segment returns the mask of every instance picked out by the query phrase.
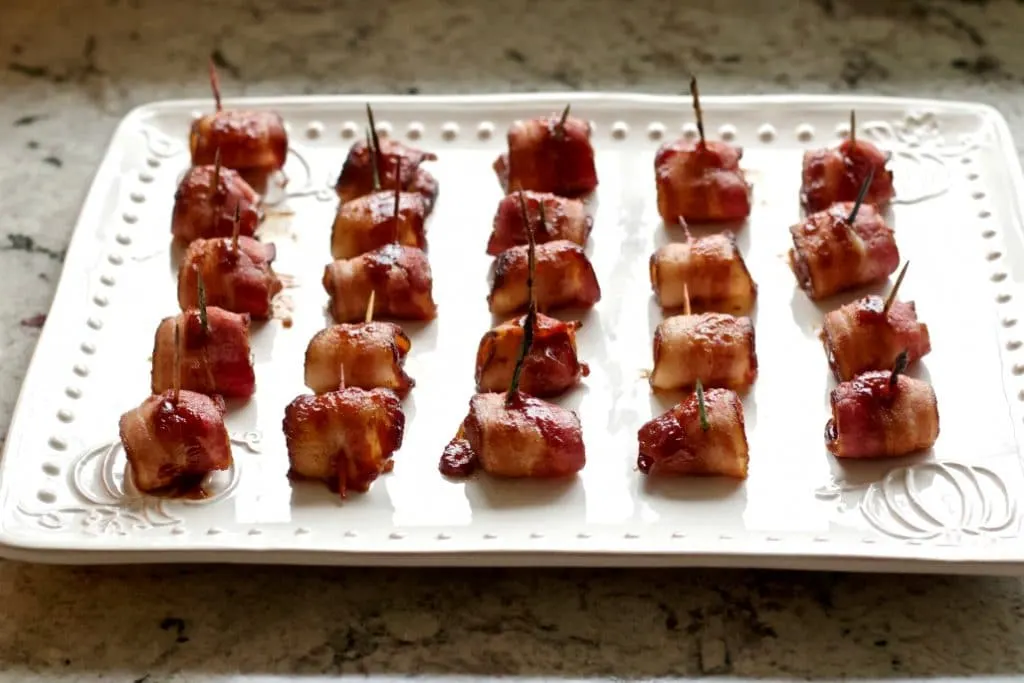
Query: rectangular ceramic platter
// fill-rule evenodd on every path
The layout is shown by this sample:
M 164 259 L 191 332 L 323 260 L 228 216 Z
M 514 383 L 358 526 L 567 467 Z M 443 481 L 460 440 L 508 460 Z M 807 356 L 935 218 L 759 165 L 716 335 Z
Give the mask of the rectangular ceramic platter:
M 414 343 L 406 367 L 418 384 L 405 404 L 408 427 L 392 473 L 343 502 L 318 483 L 290 483 L 281 424 L 284 406 L 303 391 L 303 353 L 309 338 L 326 324 L 321 274 L 330 257 L 329 234 L 336 201 L 331 188 L 348 148 L 364 131 L 364 98 L 302 97 L 228 102 L 227 106 L 277 109 L 287 121 L 291 139 L 287 194 L 260 234 L 278 246 L 277 271 L 294 277 L 291 328 L 277 320 L 253 328 L 258 393 L 247 406 L 231 410 L 227 423 L 236 440 L 234 473 L 217 478 L 215 500 L 194 504 L 123 495 L 124 456 L 118 445 L 117 417 L 147 396 L 153 335 L 158 320 L 177 311 L 169 228 L 175 185 L 188 164 L 186 133 L 192 117 L 211 108 L 208 101 L 156 103 L 131 112 L 117 130 L 76 227 L 61 283 L 19 400 L 2 464 L 2 543 L 8 556 L 48 562 L 87 563 L 187 561 L 423 565 L 697 565 L 996 573 L 1024 569 L 1024 546 L 1017 513 L 1024 486 L 1020 456 L 1024 357 L 1016 314 L 1024 268 L 1021 234 L 1021 174 L 1005 121 L 992 109 L 969 104 L 877 98 L 705 97 L 708 134 L 740 143 L 754 188 L 752 216 L 738 231 L 738 242 L 760 290 L 754 319 L 761 376 L 744 402 L 750 457 L 749 480 L 650 480 L 636 471 L 637 429 L 671 404 L 652 397 L 647 381 L 653 331 L 662 316 L 651 295 L 647 265 L 654 248 L 681 235 L 662 226 L 656 208 L 652 155 L 663 141 L 694 130 L 688 98 L 560 93 L 524 96 L 371 98 L 381 130 L 436 153 L 441 195 L 427 228 L 439 318 L 430 324 L 407 325 Z M 467 411 L 478 339 L 493 323 L 485 302 L 490 262 L 484 251 L 500 189 L 490 167 L 513 120 L 560 110 L 568 100 L 575 115 L 592 119 L 599 180 L 589 253 L 603 289 L 603 299 L 582 317 L 579 353 L 592 369 L 582 386 L 558 401 L 581 415 L 587 451 L 586 469 L 570 482 L 447 481 L 438 472 L 438 458 Z M 855 292 L 816 307 L 797 289 L 785 258 L 791 225 L 800 218 L 798 195 L 802 151 L 839 142 L 851 108 L 857 108 L 859 133 L 891 151 L 898 201 L 890 213 L 903 258 L 913 262 L 901 291 L 930 327 L 933 350 L 913 373 L 934 383 L 941 416 L 941 436 L 932 452 L 902 460 L 842 465 L 827 454 L 822 441 L 832 380 L 816 334 L 824 312 L 865 292 Z

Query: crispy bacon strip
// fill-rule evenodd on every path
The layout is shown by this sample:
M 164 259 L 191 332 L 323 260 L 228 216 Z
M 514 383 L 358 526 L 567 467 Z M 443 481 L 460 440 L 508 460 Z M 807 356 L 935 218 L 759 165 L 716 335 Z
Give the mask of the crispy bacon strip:
M 723 142 L 705 142 L 680 139 L 662 145 L 656 154 L 654 163 L 659 212 L 665 224 L 677 224 L 680 219 L 689 223 L 709 223 L 743 221 L 750 215 L 750 186 L 739 164 L 743 153 L 742 148 Z
M 894 198 L 893 173 L 886 168 L 887 158 L 875 145 L 868 141 L 859 139 L 853 140 L 847 139 L 834 148 L 805 151 L 803 159 L 801 202 L 808 213 L 823 211 L 840 202 L 854 202 L 871 169 L 875 170 L 872 182 L 863 201 L 882 209 Z
M 290 465 L 290 477 L 322 480 L 342 497 L 349 491 L 366 492 L 380 474 L 390 472 L 393 466 L 392 456 L 402 445 L 406 420 L 398 398 L 391 390 L 379 388 L 369 390 L 350 387 L 315 395 L 300 395 L 286 407 L 283 425 Z
M 399 197 L 398 221 L 394 214 L 395 190 L 374 193 L 353 199 L 340 205 L 332 229 L 331 243 L 332 255 L 335 259 L 351 258 L 393 243 L 424 249 L 426 245 L 425 229 L 426 205 L 422 196 L 418 193 L 400 192 Z
M 228 469 L 233 463 L 228 433 L 223 422 L 225 405 L 221 396 L 212 397 L 185 390 L 178 392 L 169 390 L 149 397 L 137 407 L 123 414 L 119 422 L 120 439 L 126 454 L 133 482 L 138 490 L 146 493 L 187 492 L 198 487 L 211 472 Z
M 544 310 L 572 307 L 590 307 L 601 299 L 601 291 L 593 267 L 581 246 L 566 240 L 559 240 L 536 246 L 535 254 L 536 264 L 534 282 L 536 303 L 539 309 Z M 508 315 L 526 309 L 529 299 L 527 286 L 528 264 L 528 245 L 508 248 L 495 259 L 494 277 L 488 299 L 490 310 L 494 315 Z
M 404 144 L 391 138 L 382 138 L 380 142 L 380 159 L 378 163 L 380 190 L 393 192 L 397 183 L 402 191 L 419 193 L 423 198 L 426 216 L 431 212 L 438 196 L 438 183 L 430 173 L 421 167 L 421 163 L 438 160 L 436 155 Z M 342 204 L 377 191 L 374 185 L 370 148 L 363 139 L 351 146 L 335 186 Z M 396 160 L 401 160 L 399 175 L 396 179 Z
M 248 237 L 239 237 L 236 249 L 231 238 L 201 239 L 191 243 L 181 263 L 178 279 L 178 301 L 182 311 L 198 307 L 198 278 L 201 274 L 204 282 L 207 306 L 215 306 L 236 313 L 246 313 L 255 319 L 268 319 L 272 315 L 271 301 L 284 287 L 273 270 L 272 263 L 276 255 L 274 244 L 266 244 Z
M 742 404 L 737 394 L 727 389 L 714 388 L 705 391 L 705 405 L 709 429 L 702 429 L 696 393 L 691 395 L 665 413 L 642 426 L 638 432 L 639 452 L 637 464 L 641 473 L 653 475 L 724 476 L 742 479 L 747 477 L 749 454 L 746 437 Z
M 420 249 L 392 244 L 354 258 L 337 260 L 326 266 L 322 282 L 330 298 L 329 308 L 337 323 L 354 322 L 364 318 L 371 293 L 375 292 L 373 316 L 410 320 L 430 320 L 436 317 L 437 308 L 432 297 L 432 274 L 426 255 Z
M 650 379 L 652 388 L 659 391 L 692 389 L 699 378 L 704 386 L 726 388 L 741 392 L 747 390 L 757 377 L 758 364 L 755 348 L 755 331 L 750 318 L 717 313 L 694 314 L 667 317 L 658 326 L 655 332 L 653 345 L 654 367 Z
M 155 395 L 173 388 L 178 370 L 175 366 L 174 331 L 176 323 L 180 331 L 179 356 L 181 388 L 209 395 L 220 395 L 230 398 L 248 398 L 255 392 L 255 376 L 251 360 L 249 315 L 233 313 L 210 305 L 207 310 L 208 332 L 204 331 L 199 310 L 191 309 L 176 316 L 163 319 L 156 330 L 152 362 L 151 390 Z
M 694 309 L 716 310 L 740 315 L 750 313 L 756 298 L 757 288 L 736 245 L 735 235 L 728 230 L 722 233 L 689 239 L 685 242 L 669 243 L 656 250 L 650 260 L 650 276 L 655 297 L 663 309 L 678 309 L 684 307 L 687 294 Z
M 533 340 L 523 365 L 519 381 L 519 389 L 526 394 L 539 397 L 551 397 L 563 393 L 579 383 L 580 379 L 589 374 L 589 367 L 577 359 L 576 334 L 582 323 L 575 321 L 567 323 L 538 313 Z M 480 342 L 476 359 L 476 386 L 478 392 L 499 392 L 508 388 L 523 344 L 525 316 L 505 322 L 484 334 Z
M 570 476 L 580 471 L 585 466 L 585 452 L 580 421 L 575 413 L 545 401 L 516 392 L 509 407 L 504 393 L 478 393 L 470 400 L 469 411 L 457 434 L 445 449 L 439 467 L 442 474 L 452 477 L 467 477 L 479 467 L 492 476 L 507 478 L 552 478 Z
M 318 332 L 311 340 L 305 353 L 305 385 L 318 394 L 335 391 L 345 385 L 366 389 L 381 387 L 393 390 L 398 396 L 404 398 L 415 384 L 414 380 L 405 373 L 403 366 L 411 345 L 409 337 L 394 323 L 374 321 L 361 323 L 334 325 Z
M 191 167 L 181 180 L 175 193 L 171 227 L 172 235 L 181 242 L 188 243 L 201 238 L 229 237 L 233 235 L 236 207 L 239 214 L 239 235 L 252 237 L 263 218 L 260 195 L 234 170 L 222 166 L 217 172 L 213 165 Z M 218 181 L 215 187 L 213 182 L 215 175 Z
M 567 240 L 585 246 L 593 225 L 593 218 L 587 214 L 584 202 L 551 194 L 530 191 L 523 193 L 530 224 L 534 230 L 536 243 L 541 244 L 559 240 Z M 496 255 L 514 246 L 527 244 L 523 218 L 518 197 L 513 194 L 505 197 L 500 201 L 494 218 L 492 232 L 487 245 L 487 254 Z
M 853 207 L 853 202 L 833 205 L 830 209 L 810 215 L 802 222 L 790 228 L 794 246 L 789 252 L 790 264 L 800 286 L 814 301 L 861 286 L 885 281 L 898 267 L 900 258 L 893 231 L 887 226 L 879 212 L 872 205 L 862 204 L 852 224 L 847 219 Z
M 189 141 L 193 166 L 212 164 L 219 149 L 223 167 L 243 171 L 262 171 L 268 173 L 282 169 L 286 162 L 288 150 L 288 138 L 282 118 L 276 113 L 263 111 L 223 110 L 197 118 L 192 124 Z
M 561 126 L 562 114 L 553 115 L 515 122 L 510 128 L 507 135 L 508 152 L 498 157 L 493 167 L 506 194 L 519 189 L 550 193 L 566 197 L 581 197 L 594 191 L 598 185 L 593 148 L 591 142 L 591 126 L 587 120 L 569 116 Z
M 825 315 L 821 337 L 830 367 L 838 381 L 848 381 L 865 372 L 892 368 L 899 354 L 906 349 L 908 353 L 908 362 L 913 363 L 931 351 L 929 331 L 927 325 L 918 321 L 915 302 L 894 301 L 888 312 L 884 311 L 885 300 L 878 296 L 867 296 L 845 305 Z
M 903 456 L 932 447 L 939 436 L 939 417 L 935 393 L 929 383 L 899 374 L 895 386 L 890 383 L 891 371 L 885 370 L 865 373 L 850 381 L 840 383 L 830 394 L 832 416 L 825 428 L 825 440 L 828 450 L 838 458 L 871 458 Z

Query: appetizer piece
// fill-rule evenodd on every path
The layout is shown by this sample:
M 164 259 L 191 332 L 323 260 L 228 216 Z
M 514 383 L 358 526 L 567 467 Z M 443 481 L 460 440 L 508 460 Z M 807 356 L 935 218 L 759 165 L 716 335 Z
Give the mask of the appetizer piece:
M 549 193 L 567 197 L 579 197 L 590 194 L 598 185 L 593 148 L 591 142 L 591 127 L 589 121 L 569 116 L 570 108 L 568 104 L 560 115 L 551 115 L 513 123 L 507 134 L 508 151 L 497 158 L 493 167 L 505 192 L 510 193 L 518 189 Z
M 289 475 L 295 478 L 322 480 L 343 498 L 349 490 L 366 492 L 379 475 L 393 469 L 392 455 L 402 446 L 405 420 L 398 397 L 391 390 L 379 388 L 370 390 L 348 387 L 320 394 L 299 396 L 286 407 L 283 427 L 290 466 Z
M 329 309 L 337 323 L 354 322 L 363 318 L 372 293 L 375 299 L 372 314 L 376 317 L 385 316 L 398 319 L 415 320 L 430 320 L 436 317 L 437 308 L 432 296 L 432 273 L 425 253 L 417 248 L 391 244 L 353 258 L 337 260 L 326 266 L 322 282 L 330 298 Z
M 551 397 L 559 395 L 577 385 L 582 378 L 589 375 L 589 366 L 577 359 L 576 334 L 582 323 L 578 321 L 566 322 L 537 313 L 531 348 L 523 363 L 519 388 L 525 394 L 540 397 Z M 510 385 L 525 334 L 526 316 L 504 322 L 485 333 L 480 342 L 476 359 L 475 381 L 477 392 L 501 392 Z
M 402 192 L 398 186 L 393 190 L 374 192 L 340 204 L 332 227 L 331 244 L 332 257 L 336 259 L 351 258 L 392 243 L 424 249 L 426 245 L 425 229 L 426 205 L 422 196 L 418 193 Z M 396 164 L 400 164 L 402 159 L 396 159 Z
M 231 110 L 225 111 L 222 106 L 218 76 L 211 60 L 210 67 L 210 80 L 216 107 L 216 113 L 199 117 L 192 124 L 189 138 L 192 166 L 212 164 L 219 153 L 222 165 L 255 179 L 255 185 L 263 185 L 270 174 L 283 168 L 286 161 L 288 149 L 288 139 L 283 120 L 277 113 L 264 111 Z
M 892 368 L 901 351 L 906 350 L 908 363 L 913 363 L 931 351 L 929 331 L 927 325 L 918 321 L 915 303 L 896 301 L 898 289 L 906 272 L 907 261 L 886 300 L 876 296 L 866 296 L 826 314 L 820 337 L 823 343 L 830 368 L 838 381 L 848 381 L 865 372 Z
M 220 396 L 212 397 L 182 389 L 176 380 L 172 388 L 149 397 L 137 407 L 123 414 L 119 421 L 120 440 L 125 450 L 132 480 L 137 489 L 145 493 L 193 493 L 211 472 L 228 469 L 233 463 L 228 433 L 223 422 L 224 402 Z
M 683 138 L 664 143 L 656 153 L 654 163 L 659 212 L 665 224 L 733 222 L 745 220 L 750 215 L 750 187 L 739 164 L 743 154 L 742 148 L 723 142 L 706 140 L 696 80 L 691 77 L 691 89 L 699 136 L 695 142 Z
M 414 380 L 405 373 L 403 366 L 411 345 L 410 339 L 399 326 L 393 323 L 371 321 L 375 296 L 371 293 L 365 322 L 334 325 L 318 332 L 310 341 L 305 354 L 305 385 L 318 394 L 338 390 L 346 381 L 349 386 L 365 389 L 381 387 L 393 390 L 400 398 L 404 398 L 415 384 Z
M 693 394 L 662 415 L 643 425 L 638 432 L 639 451 L 637 463 L 641 473 L 653 475 L 724 476 L 742 479 L 747 477 L 749 454 L 746 437 L 742 404 L 737 394 L 727 389 L 709 389 L 706 393 L 699 379 Z
M 261 198 L 245 180 L 235 171 L 221 166 L 219 154 L 212 165 L 194 166 L 187 171 L 179 184 L 175 193 L 171 225 L 171 232 L 175 239 L 185 244 L 201 238 L 230 237 L 235 232 L 236 214 L 239 235 L 251 238 L 264 217 L 260 208 Z
M 895 194 L 893 184 L 893 173 L 886 168 L 889 158 L 869 141 L 857 139 L 855 114 L 851 110 L 849 138 L 839 144 L 836 148 L 805 151 L 803 159 L 801 202 L 807 212 L 812 213 L 824 210 L 837 203 L 854 201 L 869 175 L 873 175 L 863 201 L 882 209 L 892 200 Z
M 151 390 L 153 394 L 159 394 L 173 387 L 174 383 L 180 380 L 181 388 L 209 395 L 220 395 L 230 398 L 248 398 L 255 392 L 255 377 L 251 359 L 249 315 L 233 313 L 217 307 L 207 307 L 201 302 L 200 307 L 163 319 L 156 330 L 152 360 Z M 181 329 L 180 339 L 175 334 L 175 328 Z
M 585 466 L 585 452 L 580 421 L 576 413 L 525 394 L 520 389 L 524 363 L 530 353 L 537 324 L 537 308 L 533 293 L 533 276 L 535 264 L 532 230 L 528 229 L 528 311 L 523 326 L 522 347 L 506 393 L 477 393 L 470 401 L 469 410 L 456 435 L 444 450 L 438 467 L 443 475 L 454 477 L 470 476 L 478 467 L 493 476 L 508 478 L 548 478 L 572 476 Z
M 700 379 L 709 387 L 725 388 L 743 392 L 756 380 L 758 366 L 755 345 L 754 327 L 750 318 L 718 313 L 692 314 L 687 304 L 684 314 L 665 318 L 656 329 L 653 342 L 654 367 L 650 377 L 650 384 L 655 391 L 683 390 L 693 388 Z
M 553 194 L 528 191 L 523 192 L 530 224 L 534 226 L 535 241 L 539 244 L 560 240 L 567 240 L 585 246 L 594 221 L 587 213 L 584 203 L 580 200 L 561 197 Z M 510 194 L 500 201 L 494 218 L 492 232 L 487 245 L 487 254 L 495 256 L 514 246 L 527 244 L 523 211 L 518 197 Z
M 367 105 L 369 140 L 356 142 L 350 149 L 335 186 L 339 199 L 344 203 L 379 190 L 393 190 L 397 188 L 404 192 L 417 193 L 422 196 L 427 216 L 431 212 L 439 192 L 438 182 L 429 172 L 420 167 L 423 162 L 437 160 L 437 155 L 404 144 L 391 138 L 381 141 L 378 137 L 371 107 Z M 374 170 L 374 166 L 381 171 L 379 177 Z M 400 167 L 394 163 L 401 159 Z
M 863 198 L 872 178 L 870 173 L 855 203 L 839 203 L 824 211 L 810 215 L 802 222 L 790 228 L 794 246 L 789 252 L 790 265 L 799 285 L 813 301 L 858 287 L 884 281 L 899 266 L 900 256 L 892 229 L 888 227 L 875 207 L 863 203 Z
M 669 243 L 657 249 L 651 257 L 649 267 L 652 286 L 655 297 L 662 309 L 680 309 L 689 300 L 695 309 L 728 312 L 737 315 L 749 313 L 755 303 L 757 288 L 736 245 L 735 235 L 731 231 L 694 238 L 687 232 L 685 242 Z
M 567 240 L 558 240 L 536 246 L 536 301 L 539 308 L 548 311 L 559 308 L 576 307 L 584 308 L 592 306 L 601 299 L 601 291 L 592 265 L 581 246 Z M 503 251 L 495 260 L 494 277 L 487 300 L 492 314 L 504 316 L 520 311 L 527 306 L 530 296 L 527 285 L 528 275 L 528 246 L 516 246 Z
M 284 287 L 271 266 L 277 252 L 275 246 L 239 234 L 240 222 L 236 220 L 236 232 L 232 238 L 200 239 L 191 243 L 181 263 L 178 278 L 178 301 L 182 311 L 200 307 L 200 298 L 205 298 L 205 304 L 237 313 L 245 313 L 256 319 L 269 319 L 272 313 L 272 300 Z
M 898 357 L 893 370 L 872 371 L 840 384 L 831 392 L 830 399 L 832 416 L 825 427 L 825 440 L 828 450 L 838 458 L 871 458 L 901 456 L 931 448 L 939 436 L 939 417 L 935 392 L 929 383 L 906 376 L 903 372 L 906 366 L 908 354 L 904 352 Z

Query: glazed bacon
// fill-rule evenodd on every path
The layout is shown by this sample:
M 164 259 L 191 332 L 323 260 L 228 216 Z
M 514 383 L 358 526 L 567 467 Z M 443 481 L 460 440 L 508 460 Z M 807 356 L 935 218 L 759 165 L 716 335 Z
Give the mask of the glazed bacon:
M 672 316 L 663 320 L 655 330 L 653 346 L 654 366 L 650 379 L 651 387 L 657 391 L 692 389 L 699 378 L 704 386 L 725 388 L 743 392 L 756 380 L 758 366 L 755 345 L 754 326 L 749 318 L 717 313 L 702 314 Z
M 566 197 L 581 197 L 594 191 L 598 184 L 593 147 L 591 143 L 591 127 L 588 121 L 568 115 L 568 106 L 563 113 L 513 123 L 507 134 L 508 151 L 495 160 L 493 167 L 506 194 L 519 189 L 554 194 Z
M 423 200 L 425 215 L 429 215 L 437 199 L 439 188 L 436 179 L 420 165 L 424 162 L 437 160 L 437 156 L 389 138 L 379 139 L 379 156 L 378 163 L 379 189 L 374 184 L 373 171 L 372 146 L 361 140 L 356 142 L 350 149 L 335 186 L 336 191 L 342 203 L 379 191 L 394 191 L 397 185 L 403 192 L 420 194 Z
M 659 212 L 665 224 L 688 223 L 710 223 L 742 221 L 750 215 L 750 187 L 739 164 L 742 157 L 742 149 L 723 142 L 680 139 L 660 146 L 654 162 Z
M 191 167 L 181 180 L 175 193 L 171 227 L 172 236 L 185 244 L 203 238 L 231 237 L 234 231 L 236 208 L 239 216 L 239 235 L 251 238 L 264 217 L 260 209 L 261 198 L 249 184 L 234 170 L 214 165 L 204 165 Z
M 790 228 L 794 247 L 789 252 L 790 265 L 800 286 L 813 301 L 858 287 L 885 281 L 899 266 L 900 256 L 893 233 L 874 206 L 862 203 L 852 223 L 848 219 L 854 205 L 853 201 L 834 205 L 826 211 L 812 214 L 802 222 Z
M 169 390 L 149 397 L 137 407 L 123 414 L 119 422 L 120 438 L 125 451 L 133 482 L 138 490 L 146 493 L 187 492 L 196 488 L 213 471 L 229 469 L 233 462 L 228 433 L 223 422 L 224 400 L 185 390 L 179 391 Z
M 200 117 L 193 122 L 189 139 L 193 165 L 213 164 L 219 150 L 222 166 L 242 172 L 269 174 L 284 168 L 288 150 L 288 138 L 282 118 L 276 113 L 264 111 L 220 110 L 214 113 Z
M 335 325 L 320 331 L 311 340 L 305 353 L 305 385 L 318 394 L 335 391 L 344 385 L 365 389 L 388 388 L 404 399 L 415 383 L 404 371 L 403 366 L 411 345 L 409 337 L 394 323 L 373 321 L 364 323 Z
M 835 148 L 806 151 L 803 158 L 801 201 L 805 210 L 810 213 L 826 210 L 836 203 L 854 201 L 870 173 L 874 171 L 872 181 L 863 201 L 882 209 L 894 198 L 893 173 L 885 167 L 889 159 L 870 141 L 855 139 L 846 139 Z
M 321 394 L 299 396 L 286 407 L 283 425 L 290 465 L 290 477 L 321 480 L 342 497 L 349 491 L 366 492 L 380 474 L 391 471 L 393 466 L 392 455 L 401 447 L 404 435 L 405 419 L 397 396 L 391 390 L 379 388 L 368 390 L 349 387 Z
M 697 395 L 693 394 L 660 416 L 643 425 L 638 432 L 639 452 L 637 464 L 641 473 L 653 475 L 724 476 L 742 479 L 747 477 L 749 454 L 746 437 L 742 404 L 736 393 L 728 389 L 712 388 L 703 393 L 708 426 L 707 430 L 702 428 Z
M 842 382 L 831 392 L 830 399 L 832 416 L 825 428 L 825 439 L 828 450 L 839 458 L 870 458 L 902 456 L 930 448 L 937 440 L 939 433 L 939 417 L 936 398 L 932 386 L 925 382 L 899 373 L 893 386 L 890 370 L 866 372 L 850 381 Z
M 825 317 L 821 337 L 830 367 L 838 381 L 848 381 L 865 372 L 891 368 L 902 351 L 907 350 L 909 363 L 915 362 L 931 351 L 928 326 L 918 321 L 915 303 L 896 301 L 885 312 L 885 300 L 878 296 L 866 296 L 829 313 Z
M 425 224 L 427 209 L 423 197 L 419 193 L 402 192 L 398 194 L 397 221 L 395 209 L 396 191 L 377 192 L 350 200 L 339 206 L 332 229 L 331 244 L 332 256 L 336 259 L 351 258 L 392 243 L 424 249 L 426 245 Z
M 516 391 L 507 406 L 505 393 L 477 393 L 470 401 L 469 410 L 455 437 L 444 450 L 439 468 L 443 475 L 454 477 L 467 477 L 478 468 L 495 477 L 508 478 L 551 478 L 572 476 L 585 466 L 585 450 L 579 418 L 574 412 Z
M 582 201 L 558 196 L 553 194 L 528 191 L 522 193 L 526 204 L 529 222 L 533 229 L 536 243 L 541 244 L 559 240 L 567 240 L 585 246 L 594 222 L 588 214 Z M 525 245 L 528 241 L 524 227 L 524 221 L 518 197 L 514 194 L 507 196 L 500 201 L 494 218 L 492 232 L 487 245 L 487 254 L 496 255 L 514 246 Z
M 651 256 L 649 268 L 652 286 L 656 298 L 663 309 L 678 309 L 686 305 L 687 294 L 694 309 L 723 311 L 739 315 L 749 313 L 756 299 L 757 288 L 737 247 L 734 234 L 728 230 L 722 233 L 695 238 L 689 237 L 686 242 L 669 243 L 661 247 Z
M 373 317 L 387 317 L 410 320 L 430 320 L 436 317 L 437 308 L 432 297 L 432 275 L 429 263 L 423 251 L 416 248 L 392 244 L 353 258 L 337 260 L 326 266 L 322 282 L 330 298 L 329 309 L 338 323 L 354 322 L 364 318 L 371 294 L 374 293 Z
M 202 275 L 207 305 L 238 313 L 245 313 L 256 319 L 269 319 L 272 313 L 272 300 L 284 287 L 271 266 L 277 252 L 274 245 L 262 243 L 249 237 L 239 237 L 236 246 L 232 238 L 200 239 L 191 243 L 181 263 L 178 279 L 178 301 L 182 310 L 199 307 L 198 280 Z
M 537 313 L 532 344 L 524 360 L 518 387 L 523 393 L 538 397 L 552 397 L 563 393 L 579 383 L 580 379 L 589 374 L 589 367 L 577 359 L 576 334 L 581 325 L 578 321 L 566 322 Z M 480 342 L 476 359 L 476 387 L 478 392 L 500 392 L 509 387 L 522 348 L 526 315 L 503 323 L 484 334 Z
M 536 245 L 534 283 L 536 303 L 539 310 L 550 310 L 569 307 L 590 307 L 601 299 L 601 291 L 593 267 L 581 246 L 566 239 Z M 528 244 L 507 249 L 495 259 L 494 277 L 488 299 L 490 311 L 496 315 L 508 315 L 525 309 L 529 303 L 528 278 Z
M 180 388 L 208 395 L 220 395 L 230 398 L 248 398 L 255 392 L 255 376 L 251 360 L 249 315 L 233 313 L 211 305 L 207 310 L 208 330 L 204 330 L 199 309 L 191 309 L 161 321 L 156 331 L 152 361 L 151 389 L 153 394 L 159 394 L 174 387 L 175 377 L 180 377 Z M 174 353 L 175 327 L 180 330 L 178 354 Z

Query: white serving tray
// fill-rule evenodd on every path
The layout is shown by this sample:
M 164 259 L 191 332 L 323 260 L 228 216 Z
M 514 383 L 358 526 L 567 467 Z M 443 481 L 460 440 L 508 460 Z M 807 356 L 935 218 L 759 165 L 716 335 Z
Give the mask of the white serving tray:
M 661 141 L 694 130 L 688 98 L 590 94 L 462 97 L 371 97 L 380 129 L 439 154 L 431 167 L 442 187 L 427 233 L 440 318 L 428 325 L 408 325 L 414 344 L 406 367 L 418 383 L 406 404 L 408 430 L 393 473 L 382 477 L 368 493 L 341 501 L 317 483 L 290 483 L 281 425 L 284 406 L 303 390 L 302 360 L 307 340 L 325 324 L 320 276 L 329 256 L 329 231 L 336 202 L 331 188 L 349 145 L 363 134 L 364 98 L 298 97 L 227 102 L 227 106 L 277 109 L 287 120 L 291 136 L 288 195 L 261 234 L 278 245 L 277 270 L 296 278 L 284 301 L 293 307 L 293 327 L 274 321 L 254 331 L 258 394 L 227 418 L 235 441 L 236 469 L 217 480 L 215 498 L 201 503 L 163 500 L 125 493 L 116 419 L 148 394 L 152 334 L 159 319 L 176 311 L 169 227 L 174 187 L 187 165 L 186 134 L 191 118 L 210 101 L 162 102 L 131 111 L 116 131 L 76 227 L 57 295 L 22 390 L 0 468 L 0 539 L 2 555 L 45 562 L 96 563 L 187 561 L 419 565 L 695 565 L 991 573 L 1024 569 L 1024 543 L 1017 511 L 1024 487 L 1019 449 L 1024 405 L 1024 350 L 1015 312 L 1024 274 L 1021 212 L 1022 176 L 1006 123 L 994 109 L 972 104 L 902 99 L 802 97 L 705 97 L 708 133 L 742 144 L 754 189 L 753 213 L 738 241 L 760 290 L 755 316 L 760 377 L 744 403 L 751 457 L 749 480 L 740 484 L 719 480 L 649 481 L 635 470 L 638 427 L 668 406 L 652 398 L 643 372 L 651 366 L 651 337 L 661 315 L 651 296 L 647 267 L 650 252 L 670 238 L 656 211 L 652 158 Z M 492 323 L 485 301 L 490 260 L 484 251 L 500 189 L 490 167 L 512 120 L 560 110 L 566 102 L 593 122 L 599 177 L 595 225 L 588 248 L 605 296 L 584 318 L 579 354 L 593 369 L 583 386 L 560 400 L 581 414 L 589 462 L 579 478 L 567 483 L 499 482 L 480 475 L 466 482 L 446 481 L 437 471 L 438 458 L 468 409 L 477 341 Z M 822 445 L 831 379 L 816 333 L 823 311 L 798 291 L 785 259 L 791 223 L 797 222 L 801 151 L 837 143 L 855 106 L 862 135 L 891 150 L 899 201 L 891 211 L 899 248 L 912 263 L 900 296 L 914 301 L 931 330 L 933 351 L 914 372 L 936 386 L 942 433 L 933 453 L 894 461 L 839 465 Z

